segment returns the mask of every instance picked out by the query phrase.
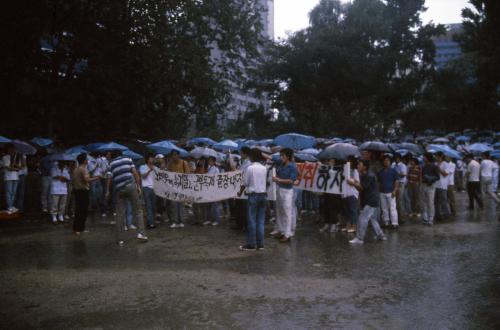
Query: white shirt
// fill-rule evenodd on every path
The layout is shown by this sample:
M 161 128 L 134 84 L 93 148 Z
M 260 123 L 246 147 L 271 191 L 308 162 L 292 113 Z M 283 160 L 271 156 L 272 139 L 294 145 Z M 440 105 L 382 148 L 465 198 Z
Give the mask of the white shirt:
M 344 195 L 343 194 L 343 198 L 345 198 L 353 196 L 357 198 L 358 200 L 359 196 L 359 192 L 355 187 L 350 185 L 351 184 L 347 184 L 347 188 Z M 358 182 L 360 182 L 359 173 L 355 168 L 352 172 L 351 170 L 351 174 L 350 178 Z
M 11 166 L 11 157 L 9 154 L 2 156 L 2 162 L 4 169 L 4 180 L 7 181 L 15 181 L 19 180 L 19 172 L 17 171 L 12 171 L 7 169 L 7 167 L 10 167 L 15 164 L 12 164 Z
M 153 188 L 153 178 L 155 170 L 157 170 L 156 166 L 155 168 L 154 166 L 154 170 L 152 171 L 145 177 L 144 176 L 150 169 L 148 165 L 144 164 L 139 167 L 139 171 L 141 176 L 141 183 L 142 187 Z
M 440 175 L 440 179 L 437 183 L 436 188 L 438 189 L 442 189 L 447 190 L 448 186 L 448 177 L 449 175 L 448 168 L 448 164 L 444 161 L 443 161 L 439 163 Z M 441 173 L 441 171 L 448 173 L 448 175 L 446 176 Z
M 395 168 L 399 176 L 399 177 L 398 181 L 402 184 L 406 184 L 407 182 L 407 166 L 402 162 L 398 162 L 400 163 L 396 163 Z M 357 181 L 359 181 L 358 179 Z
M 213 165 L 208 168 L 207 174 L 219 174 L 220 172 L 219 168 L 217 166 Z
M 109 171 L 109 163 L 106 157 L 100 157 L 96 159 L 96 164 L 94 170 L 93 176 L 105 176 Z
M 252 162 L 248 159 L 244 159 L 240 167 L 241 172 L 242 171 L 245 171 L 251 164 L 252 166 Z
M 481 177 L 490 178 L 492 178 L 493 173 L 493 169 L 494 165 L 493 161 L 492 161 L 488 159 L 484 159 L 486 160 L 482 160 L 480 166 L 480 171 Z
M 471 160 L 467 166 L 468 180 L 470 182 L 479 182 L 480 180 L 479 175 L 480 177 L 480 166 L 478 162 L 474 160 Z
M 51 185 L 51 194 L 54 195 L 67 195 L 68 192 L 67 183 L 60 180 L 53 178 L 57 176 L 62 176 L 66 178 L 68 181 L 70 178 L 69 173 L 66 167 L 64 167 L 62 171 L 59 167 L 60 166 L 55 166 L 51 171 L 51 178 L 52 176 Z
M 266 186 L 267 182 L 267 168 L 258 162 L 254 162 L 249 165 L 243 173 L 243 184 L 246 188 L 246 191 L 248 194 L 253 193 L 265 193 L 267 190 Z
M 448 169 L 447 171 L 449 175 L 448 176 L 448 186 L 454 186 L 454 178 L 456 167 L 456 166 L 451 160 L 448 164 Z
M 27 159 L 26 155 L 23 154 L 21 157 L 22 157 L 22 161 L 21 166 L 23 162 L 24 164 L 25 165 L 21 167 L 18 173 L 19 176 L 23 175 L 27 175 L 28 173 L 28 169 L 26 163 L 26 159 Z

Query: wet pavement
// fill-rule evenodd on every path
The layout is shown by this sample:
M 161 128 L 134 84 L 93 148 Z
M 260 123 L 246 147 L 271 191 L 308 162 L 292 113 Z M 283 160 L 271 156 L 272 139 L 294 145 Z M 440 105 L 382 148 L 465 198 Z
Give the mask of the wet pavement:
M 95 218 L 90 221 L 90 232 L 79 238 L 74 237 L 68 224 L 54 226 L 41 219 L 0 222 L 0 327 L 61 329 L 74 328 L 109 329 L 190 328 L 245 329 L 311 329 L 334 328 L 357 329 L 500 329 L 500 224 L 493 206 L 471 212 L 465 210 L 465 194 L 459 194 L 461 211 L 455 219 L 439 223 L 433 227 L 425 227 L 412 220 L 396 231 L 388 232 L 388 242 L 376 242 L 368 239 L 363 246 L 350 246 L 345 233 L 320 234 L 313 216 L 305 216 L 300 223 L 294 240 L 288 246 L 267 238 L 265 250 L 260 252 L 240 252 L 237 246 L 244 241 L 244 235 L 231 230 L 227 224 L 217 228 L 192 226 L 173 230 L 165 226 L 149 231 L 150 242 L 140 244 L 131 237 L 122 248 L 114 243 L 114 226 L 109 224 L 109 219 Z

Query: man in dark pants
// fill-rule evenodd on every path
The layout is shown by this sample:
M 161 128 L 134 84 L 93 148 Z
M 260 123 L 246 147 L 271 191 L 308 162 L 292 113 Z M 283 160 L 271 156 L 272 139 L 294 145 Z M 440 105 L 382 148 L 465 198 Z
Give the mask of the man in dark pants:
M 467 163 L 467 169 L 466 173 L 467 181 L 467 189 L 469 197 L 469 210 L 474 210 L 474 200 L 476 200 L 480 208 L 483 208 L 483 203 L 480 196 L 480 164 L 474 160 L 472 155 L 468 154 L 465 158 L 465 162 Z
M 73 231 L 78 237 L 85 229 L 85 224 L 88 212 L 89 204 L 89 197 L 90 183 L 100 179 L 100 177 L 91 178 L 87 169 L 88 162 L 86 153 L 83 153 L 77 156 L 78 166 L 73 173 L 73 191 L 75 198 L 75 217 L 73 225 Z

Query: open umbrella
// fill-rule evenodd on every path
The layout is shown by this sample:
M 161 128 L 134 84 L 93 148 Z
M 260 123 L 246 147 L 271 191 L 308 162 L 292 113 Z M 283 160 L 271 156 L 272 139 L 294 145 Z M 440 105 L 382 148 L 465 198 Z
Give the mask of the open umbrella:
M 23 154 L 29 155 L 33 155 L 36 154 L 36 148 L 29 144 L 25 142 L 18 140 L 13 140 L 9 143 L 11 143 L 14 145 L 16 152 Z
M 494 149 L 488 145 L 484 143 L 476 143 L 469 145 L 467 148 L 469 151 L 470 152 L 477 155 L 483 153 L 481 152 L 486 152 L 491 151 Z
M 125 146 L 114 142 L 110 142 L 102 145 L 96 148 L 95 149 L 96 152 L 104 152 L 117 150 L 122 151 L 129 149 Z
M 495 159 L 500 159 L 500 150 L 494 150 L 494 151 L 490 153 L 490 156 Z
M 493 144 L 493 148 L 496 149 L 500 149 L 500 142 L 495 142 L 497 143 Z
M 273 144 L 288 148 L 299 150 L 313 147 L 315 143 L 315 138 L 311 136 L 304 135 L 295 133 L 287 133 L 289 134 L 284 134 L 277 137 L 273 140 Z
M 9 143 L 13 141 L 3 136 L 0 136 L 0 143 Z
M 65 153 L 70 154 L 77 154 L 86 153 L 88 152 L 85 147 L 81 145 L 77 145 L 77 146 L 72 147 L 65 150 Z
M 198 159 L 204 157 L 208 158 L 209 157 L 214 157 L 217 159 L 221 158 L 220 157 L 217 151 L 207 147 L 197 147 L 192 150 L 191 150 L 190 154 L 195 158 Z
M 234 151 L 239 149 L 239 145 L 235 142 L 231 140 L 224 140 L 220 142 L 215 144 L 212 146 L 213 148 L 214 149 L 222 151 Z
M 97 148 L 105 144 L 106 143 L 99 142 L 95 142 L 97 143 L 92 143 L 88 144 L 84 147 L 87 151 L 88 152 L 95 152 Z
M 211 146 L 217 143 L 216 142 L 216 141 L 206 137 L 196 137 L 198 138 L 193 138 L 188 141 L 188 145 L 206 145 Z
M 124 151 L 123 152 L 123 156 L 130 158 L 133 160 L 138 160 L 143 159 L 143 156 L 139 155 L 141 154 L 135 153 L 135 152 L 128 149 Z
M 304 149 L 300 151 L 300 153 L 304 153 L 309 154 L 315 156 L 319 154 L 320 152 L 320 150 L 313 148 L 306 148 L 308 149 Z
M 167 155 L 171 153 L 173 151 L 178 151 L 181 157 L 185 157 L 189 156 L 189 153 L 185 150 L 177 146 L 171 142 L 167 140 L 163 141 L 161 141 L 147 145 L 148 148 L 156 153 Z
M 440 151 L 441 152 L 446 156 L 456 159 L 461 159 L 463 155 L 459 152 L 446 145 L 438 145 L 432 144 L 427 146 L 427 151 L 433 153 Z
M 46 147 L 54 143 L 54 141 L 53 140 L 48 138 L 34 137 L 34 138 L 30 140 L 30 142 L 37 145 L 41 147 Z
M 294 154 L 295 159 L 299 161 L 316 162 L 319 160 L 313 155 L 308 153 L 299 152 Z
M 263 146 L 268 146 L 272 144 L 273 144 L 273 139 L 265 139 L 257 141 L 257 144 Z
M 456 137 L 455 141 L 456 140 L 458 142 L 468 142 L 472 139 L 468 136 L 466 136 L 463 135 L 461 136 Z
M 391 151 L 387 144 L 377 141 L 367 141 L 369 142 L 365 142 L 358 148 L 361 150 L 377 151 L 382 152 L 389 152 Z
M 52 161 L 76 161 L 76 156 L 75 154 L 61 153 L 54 153 L 56 154 L 52 154 L 45 157 L 47 157 Z
M 442 143 L 446 144 L 450 142 L 448 138 L 443 137 L 440 137 L 433 139 L 432 143 Z
M 419 155 L 423 153 L 423 151 L 424 151 L 422 147 L 416 144 L 410 143 L 392 143 L 394 144 L 389 144 L 389 148 L 396 152 L 399 150 L 406 150 L 412 153 L 413 154 Z
M 355 157 L 359 157 L 360 153 L 358 147 L 351 144 L 343 143 L 337 143 L 327 148 L 317 155 L 317 158 L 321 160 L 334 159 L 342 160 L 346 160 L 351 156 Z

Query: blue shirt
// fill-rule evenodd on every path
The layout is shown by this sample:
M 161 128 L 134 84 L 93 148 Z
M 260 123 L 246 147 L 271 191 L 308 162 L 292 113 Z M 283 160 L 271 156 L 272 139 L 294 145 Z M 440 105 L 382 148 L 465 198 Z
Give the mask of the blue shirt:
M 111 161 L 110 165 L 110 169 L 112 176 L 113 184 L 113 188 L 117 190 L 117 191 L 129 184 L 134 182 L 134 178 L 132 173 L 132 169 L 135 168 L 133 162 L 130 158 L 121 156 Z
M 391 193 L 394 191 L 395 185 L 398 180 L 398 172 L 393 168 L 385 169 L 384 167 L 378 174 L 378 178 L 380 190 L 380 193 Z
M 296 181 L 298 176 L 298 171 L 296 166 L 295 163 L 290 162 L 286 165 L 284 165 L 280 160 L 275 163 L 277 167 L 277 177 L 281 179 L 291 179 L 292 181 Z M 278 183 L 279 187 L 282 188 L 287 189 L 291 189 L 293 188 L 293 184 L 286 184 Z

